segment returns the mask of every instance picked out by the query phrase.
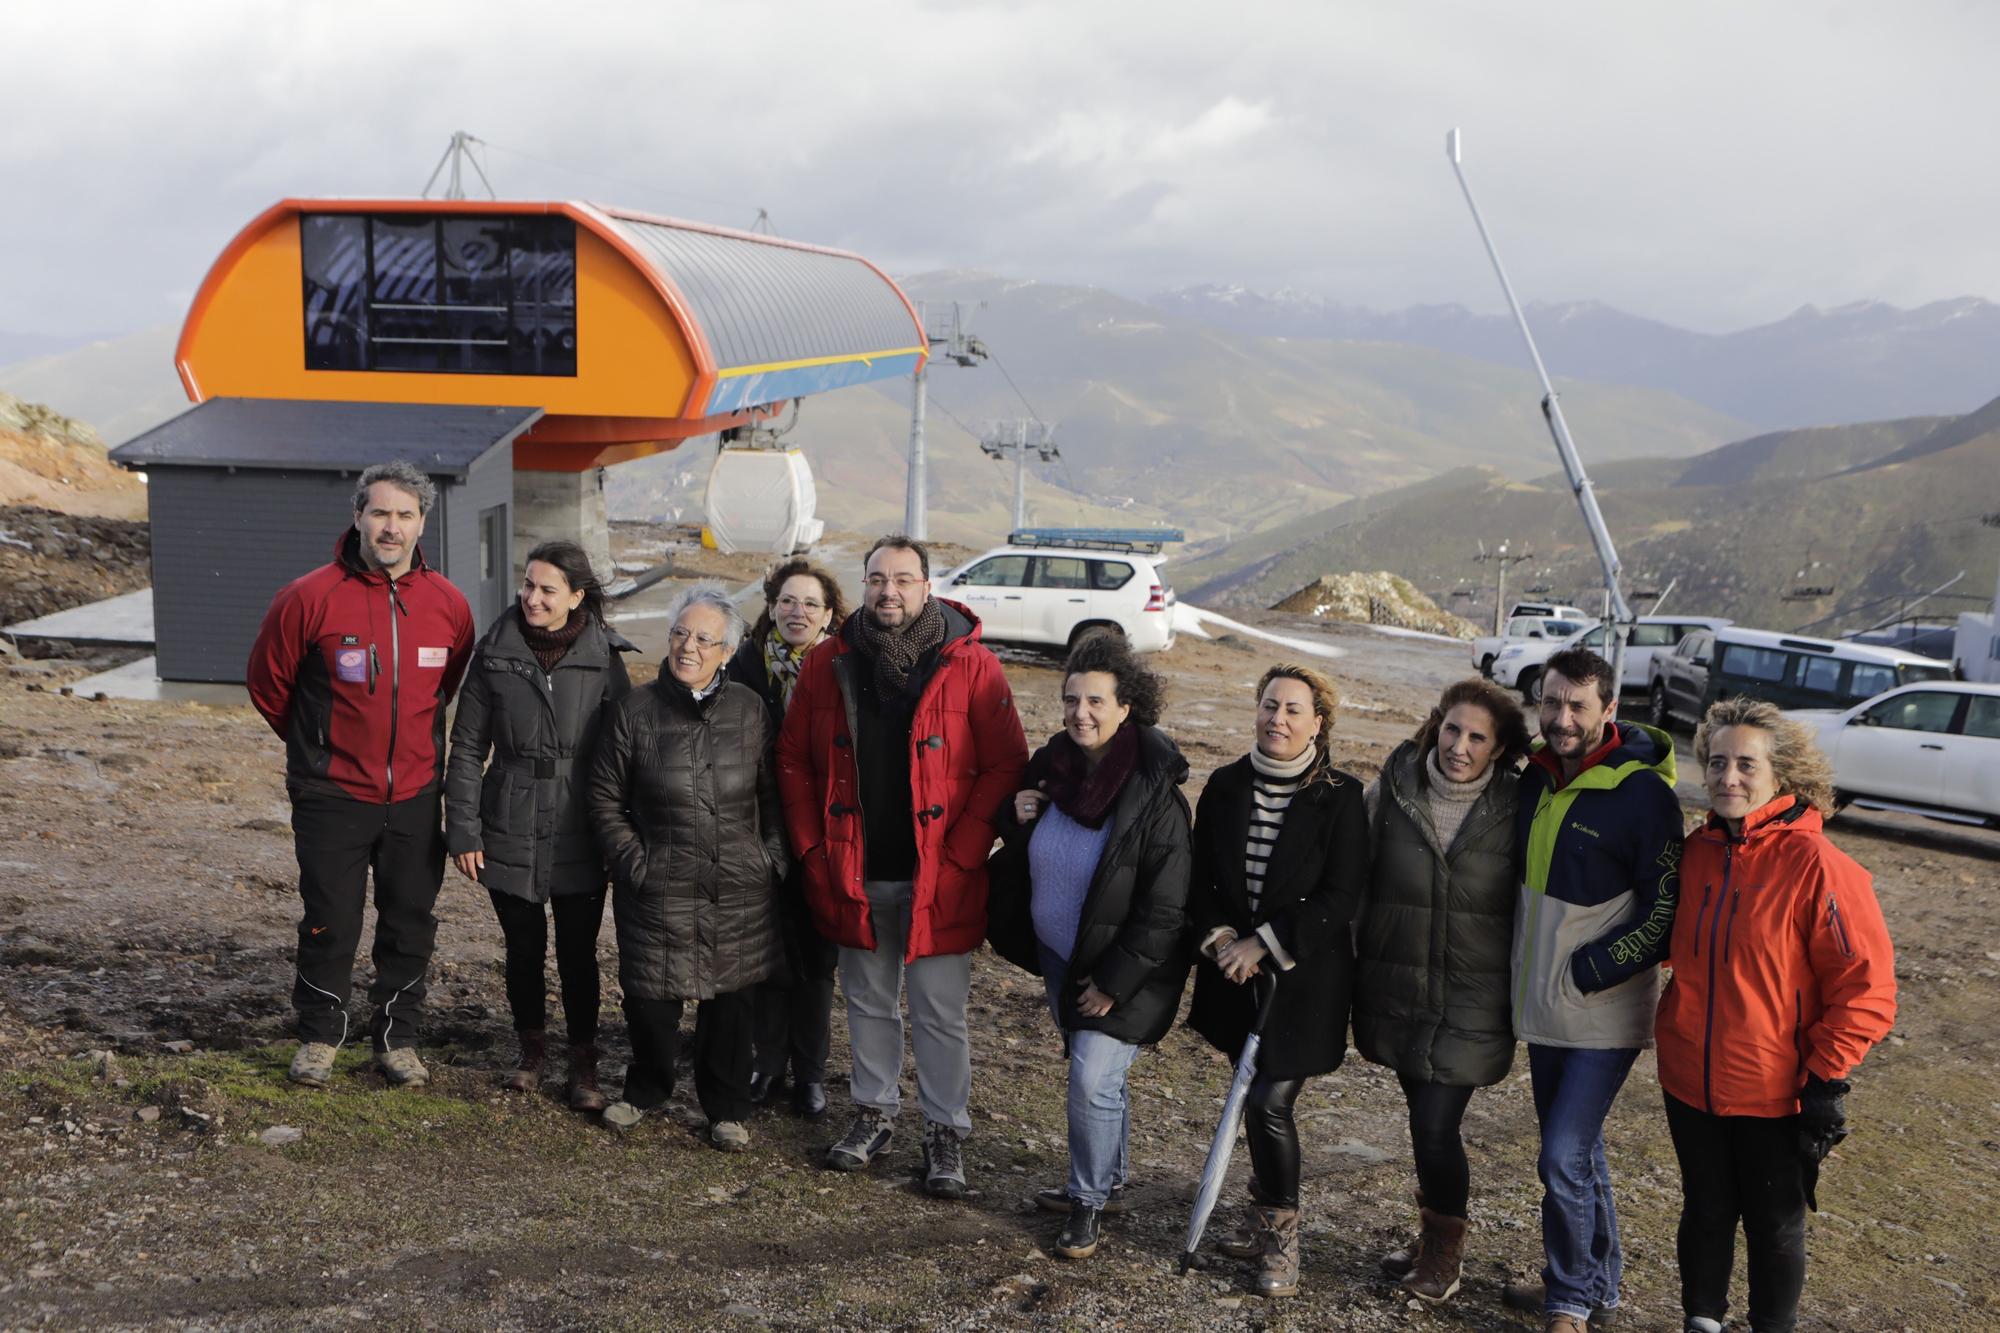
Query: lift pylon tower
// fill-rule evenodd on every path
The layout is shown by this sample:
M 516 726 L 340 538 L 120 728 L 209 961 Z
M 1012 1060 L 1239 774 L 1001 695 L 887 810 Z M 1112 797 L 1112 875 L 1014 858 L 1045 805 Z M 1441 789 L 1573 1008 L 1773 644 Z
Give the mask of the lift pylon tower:
M 982 452 L 997 460 L 1013 454 L 1015 466 L 1011 531 L 1025 528 L 1025 489 L 1026 461 L 1032 452 L 1044 463 L 1060 458 L 1060 452 L 1054 441 L 1054 425 L 1029 418 L 1016 418 L 1011 420 L 988 422 L 983 425 L 980 441 Z
M 439 175 L 449 169 L 444 198 L 451 200 L 465 199 L 461 167 L 468 163 L 485 188 L 488 199 L 498 197 L 471 150 L 473 145 L 484 146 L 483 142 L 461 130 L 454 132 L 443 156 L 423 190 L 423 198 L 429 198 L 432 187 L 436 185 Z
M 924 434 L 928 372 L 933 357 L 942 356 L 960 366 L 971 367 L 989 355 L 981 340 L 969 333 L 969 312 L 966 302 L 918 302 L 919 314 L 932 355 L 915 372 L 906 495 L 904 534 L 916 540 L 927 540 L 927 463 Z

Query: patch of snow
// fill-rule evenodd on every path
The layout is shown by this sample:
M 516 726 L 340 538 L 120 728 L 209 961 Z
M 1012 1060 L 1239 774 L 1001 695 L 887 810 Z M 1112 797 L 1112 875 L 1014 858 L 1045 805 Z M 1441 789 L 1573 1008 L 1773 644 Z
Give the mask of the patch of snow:
M 17 538 L 5 530 L 0 530 L 0 543 L 11 545 L 31 552 L 35 549 L 31 543 Z
M 1207 626 L 1216 625 L 1237 633 L 1260 639 L 1315 656 L 1332 659 L 1346 656 L 1345 650 L 1327 642 L 1271 633 L 1181 601 L 1175 605 L 1174 622 L 1176 630 L 1204 638 L 1213 638 Z

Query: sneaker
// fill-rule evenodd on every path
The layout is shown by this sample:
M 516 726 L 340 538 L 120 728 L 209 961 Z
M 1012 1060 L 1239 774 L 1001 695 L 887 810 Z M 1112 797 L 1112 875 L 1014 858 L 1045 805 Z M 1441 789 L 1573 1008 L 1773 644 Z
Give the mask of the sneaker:
M 736 1121 L 720 1121 L 712 1123 L 709 1130 L 709 1143 L 719 1150 L 727 1152 L 740 1152 L 748 1149 L 750 1145 L 750 1136 L 744 1125 Z
M 893 1138 L 893 1121 L 881 1112 L 871 1109 L 865 1109 L 858 1112 L 845 1136 L 828 1150 L 825 1160 L 826 1168 L 843 1171 L 859 1171 L 868 1167 L 873 1160 L 888 1148 Z
M 608 1126 L 617 1130 L 627 1130 L 639 1124 L 643 1117 L 643 1112 L 632 1104 L 621 1099 L 605 1108 L 601 1115 L 602 1121 Z
M 1065 1215 L 1070 1212 L 1075 1202 L 1067 1193 L 1066 1187 L 1054 1187 L 1040 1190 L 1033 1199 L 1041 1210 Z M 1118 1216 L 1124 1214 L 1129 1207 L 1125 1192 L 1125 1186 L 1114 1186 L 1100 1212 L 1106 1216 Z
M 924 1190 L 933 1197 L 947 1199 L 962 1199 L 966 1190 L 961 1141 L 958 1132 L 950 1126 L 927 1122 L 924 1141 Z
M 1509 1281 L 1502 1286 L 1502 1305 L 1515 1310 L 1530 1313 L 1542 1313 L 1546 1298 L 1546 1286 L 1539 1280 L 1526 1281 Z M 1586 1324 L 1593 1330 L 1610 1329 L 1617 1320 L 1618 1306 L 1594 1310 Z
M 329 1083 L 333 1070 L 337 1048 L 331 1044 L 307 1041 L 299 1047 L 289 1068 L 287 1078 L 293 1082 L 314 1087 L 324 1087 Z
M 1720 1321 L 1707 1317 L 1688 1315 L 1685 1320 L 1683 1333 L 1725 1333 L 1725 1325 Z
M 427 1070 L 412 1048 L 396 1048 L 377 1052 L 374 1058 L 375 1065 L 391 1086 L 406 1087 L 418 1087 L 427 1084 L 429 1075 Z
M 1077 1203 L 1071 1209 L 1068 1220 L 1056 1242 L 1055 1249 L 1057 1255 L 1065 1259 L 1078 1260 L 1090 1257 L 1098 1247 L 1101 1238 L 1100 1211 Z

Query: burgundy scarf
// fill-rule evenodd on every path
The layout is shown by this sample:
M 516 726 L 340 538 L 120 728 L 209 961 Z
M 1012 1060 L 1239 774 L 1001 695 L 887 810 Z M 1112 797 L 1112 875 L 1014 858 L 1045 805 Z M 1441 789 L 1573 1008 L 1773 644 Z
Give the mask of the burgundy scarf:
M 1028 776 L 1029 785 L 1039 784 L 1049 799 L 1071 819 L 1090 829 L 1100 828 L 1109 816 L 1124 785 L 1136 767 L 1140 727 L 1128 720 L 1113 736 L 1095 769 L 1089 768 L 1082 750 L 1065 731 L 1057 733 L 1036 757 Z
M 551 672 L 582 634 L 587 624 L 587 616 L 573 612 L 561 628 L 552 631 L 533 626 L 523 619 L 521 623 L 524 640 L 545 673 Z

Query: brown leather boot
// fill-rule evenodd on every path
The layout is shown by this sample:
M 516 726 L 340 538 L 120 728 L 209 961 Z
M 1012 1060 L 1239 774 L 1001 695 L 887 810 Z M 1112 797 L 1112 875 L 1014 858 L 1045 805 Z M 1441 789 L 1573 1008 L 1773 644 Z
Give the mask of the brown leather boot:
M 598 1086 L 597 1079 L 598 1048 L 593 1044 L 570 1046 L 568 1057 L 567 1096 L 569 1108 L 582 1112 L 602 1112 L 608 1104 Z
M 1453 1217 L 1423 1207 L 1421 1211 L 1422 1225 L 1418 1254 L 1414 1268 L 1402 1282 L 1402 1286 L 1416 1296 L 1428 1302 L 1440 1302 L 1452 1296 L 1460 1287 L 1468 1227 L 1468 1219 Z
M 1237 1228 L 1217 1238 L 1217 1249 L 1225 1254 L 1240 1259 L 1259 1259 L 1264 1254 L 1269 1230 L 1268 1209 L 1252 1200 L 1245 1205 L 1242 1219 Z
M 1258 1294 L 1267 1297 L 1282 1297 L 1295 1295 L 1298 1291 L 1300 1267 L 1300 1214 L 1298 1209 L 1269 1208 L 1265 1210 L 1268 1216 L 1270 1228 L 1256 1283 Z
M 516 1067 L 505 1076 L 502 1082 L 503 1088 L 510 1091 L 530 1092 L 538 1088 L 546 1054 L 545 1032 L 541 1030 L 523 1030 L 517 1033 L 520 1045 L 520 1051 Z

